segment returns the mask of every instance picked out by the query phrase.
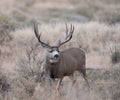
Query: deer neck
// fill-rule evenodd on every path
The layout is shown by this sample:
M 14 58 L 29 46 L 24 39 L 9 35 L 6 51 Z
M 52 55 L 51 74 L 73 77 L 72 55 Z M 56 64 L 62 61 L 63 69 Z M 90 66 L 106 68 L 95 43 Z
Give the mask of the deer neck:
M 59 65 L 61 61 L 61 56 L 58 62 L 54 63 L 50 63 L 48 58 L 46 56 L 46 64 L 49 66 L 58 66 Z

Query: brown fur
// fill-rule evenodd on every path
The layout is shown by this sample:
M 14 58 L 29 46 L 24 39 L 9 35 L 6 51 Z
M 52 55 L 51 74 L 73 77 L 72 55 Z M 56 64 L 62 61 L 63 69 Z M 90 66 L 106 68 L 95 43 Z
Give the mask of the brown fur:
M 46 62 L 45 67 L 46 71 L 50 74 L 51 78 L 60 78 L 65 76 L 69 76 L 71 75 L 76 71 L 78 71 L 85 75 L 86 72 L 84 71 L 86 71 L 85 66 L 85 53 L 82 49 L 78 48 L 72 48 L 68 49 L 64 51 L 63 50 L 60 54 L 60 59 L 58 63 L 52 64 L 48 62 L 48 58 L 46 56 Z

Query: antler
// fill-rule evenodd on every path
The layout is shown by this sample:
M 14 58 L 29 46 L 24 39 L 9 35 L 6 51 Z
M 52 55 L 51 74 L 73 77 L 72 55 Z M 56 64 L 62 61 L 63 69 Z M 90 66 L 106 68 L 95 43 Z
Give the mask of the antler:
M 34 31 L 35 35 L 42 46 L 45 47 L 50 48 L 50 47 L 46 42 L 45 44 L 42 40 L 41 42 L 41 33 L 39 34 L 37 23 L 34 23 Z
M 65 41 L 60 43 L 58 47 L 59 47 L 64 44 L 71 40 L 73 35 L 74 29 L 74 27 L 71 23 L 70 32 L 68 32 L 68 27 L 66 23 L 65 22 L 66 28 L 66 36 Z

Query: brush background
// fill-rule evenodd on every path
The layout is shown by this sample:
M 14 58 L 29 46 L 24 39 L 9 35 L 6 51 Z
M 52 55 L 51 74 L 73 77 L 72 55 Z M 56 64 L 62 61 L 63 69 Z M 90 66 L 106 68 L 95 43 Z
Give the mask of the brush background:
M 120 1 L 118 0 L 0 0 L 0 100 L 69 100 L 120 100 L 120 53 Z M 77 83 L 71 88 L 72 81 L 66 77 L 63 81 L 61 87 L 61 96 L 57 98 L 55 91 L 52 87 L 47 79 L 43 82 L 39 82 L 39 78 L 43 64 L 43 60 L 45 57 L 45 50 L 39 44 L 34 34 L 33 25 L 35 21 L 39 23 L 39 31 L 42 32 L 42 40 L 49 43 L 51 45 L 56 45 L 59 39 L 64 40 L 65 34 L 65 21 L 69 27 L 71 23 L 74 25 L 75 29 L 72 40 L 60 48 L 62 50 L 72 47 L 81 47 L 85 50 L 86 54 L 86 63 L 88 79 L 91 87 L 91 94 L 88 93 L 87 88 L 83 79 L 81 75 L 75 72 L 75 76 L 77 79 Z M 115 63 L 112 62 L 112 56 L 116 51 L 119 56 L 115 56 L 119 60 Z

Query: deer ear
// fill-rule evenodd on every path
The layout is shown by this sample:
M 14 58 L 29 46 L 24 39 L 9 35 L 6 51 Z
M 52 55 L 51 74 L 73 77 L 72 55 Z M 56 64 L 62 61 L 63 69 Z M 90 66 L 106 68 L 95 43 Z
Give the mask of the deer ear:
M 49 47 L 43 44 L 40 45 L 44 48 L 49 48 Z
M 44 48 L 50 48 L 50 46 L 48 46 L 49 44 L 49 41 L 47 41 L 47 42 L 48 45 L 46 45 L 42 44 L 40 45 Z

